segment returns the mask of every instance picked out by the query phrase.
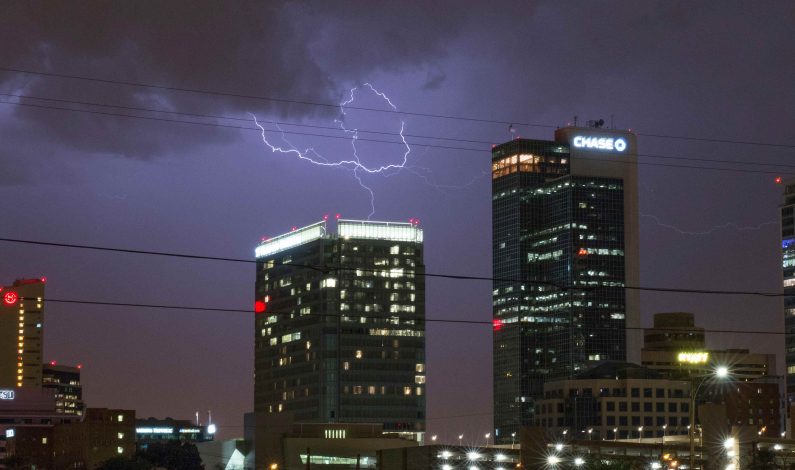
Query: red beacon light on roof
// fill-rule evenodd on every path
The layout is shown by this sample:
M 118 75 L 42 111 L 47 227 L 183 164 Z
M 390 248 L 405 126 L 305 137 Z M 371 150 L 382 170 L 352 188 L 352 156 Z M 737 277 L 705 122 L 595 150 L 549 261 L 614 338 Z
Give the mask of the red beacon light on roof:
M 50 365 L 52 366 L 56 366 L 57 364 L 58 363 L 54 360 L 52 361 L 50 361 Z
M 336 213 L 335 215 L 335 219 L 339 219 L 341 218 L 341 214 L 340 213 Z
M 782 182 L 783 181 L 781 176 L 779 176 L 775 178 L 775 183 L 777 184 L 781 184 Z
M 292 226 L 291 229 L 291 231 L 295 231 L 297 230 L 297 226 Z
M 323 220 L 326 221 L 329 219 L 329 215 L 327 214 L 326 213 L 323 217 Z
M 76 368 L 78 369 L 82 369 L 83 367 L 83 365 L 81 364 L 77 364 Z
M 46 275 L 45 277 L 41 277 L 40 280 L 42 283 L 46 283 L 47 279 Z

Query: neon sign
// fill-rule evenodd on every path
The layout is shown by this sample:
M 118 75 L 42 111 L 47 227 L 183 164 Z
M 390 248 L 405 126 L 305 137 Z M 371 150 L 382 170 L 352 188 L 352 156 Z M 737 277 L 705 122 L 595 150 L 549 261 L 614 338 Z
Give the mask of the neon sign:
M 573 139 L 573 146 L 577 148 L 582 148 L 613 151 L 622 152 L 626 150 L 627 146 L 627 141 L 622 138 L 596 137 L 585 136 L 575 136 Z
M 709 352 L 680 352 L 677 357 L 678 362 L 692 364 L 704 364 L 708 362 L 709 358 Z
M 17 293 L 12 291 L 8 291 L 10 292 L 6 292 L 3 296 L 3 302 L 7 305 L 13 305 L 18 301 L 19 297 Z
M 3 389 L 1 390 L 0 391 L 0 400 L 14 400 L 15 396 L 15 392 L 13 390 Z

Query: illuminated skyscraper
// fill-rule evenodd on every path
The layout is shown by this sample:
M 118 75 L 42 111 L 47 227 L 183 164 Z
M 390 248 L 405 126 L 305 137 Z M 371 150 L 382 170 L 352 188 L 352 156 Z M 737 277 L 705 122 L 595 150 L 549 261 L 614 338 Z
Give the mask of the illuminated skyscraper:
M 624 290 L 625 284 L 638 285 L 639 276 L 636 138 L 631 132 L 592 128 L 569 127 L 556 130 L 554 141 L 516 139 L 492 148 L 493 268 L 494 370 L 494 425 L 498 443 L 510 443 L 512 434 L 522 426 L 533 424 L 537 398 L 542 397 L 544 381 L 570 377 L 602 360 L 638 362 L 641 345 L 639 330 L 627 332 L 626 327 L 639 327 L 638 294 L 636 290 Z
M 42 380 L 43 321 L 44 279 L 19 279 L 10 286 L 0 287 L 0 388 L 41 387 Z
M 782 264 L 784 302 L 785 361 L 786 365 L 786 393 L 790 404 L 795 403 L 795 179 L 785 182 L 783 203 L 780 208 L 781 212 Z
M 418 439 L 425 430 L 425 306 L 423 248 L 423 233 L 416 223 L 404 223 L 337 220 L 337 234 L 329 234 L 325 220 L 264 241 L 256 249 L 257 265 L 255 315 L 255 412 L 266 420 L 296 423 L 338 422 L 343 423 L 383 423 L 384 431 Z

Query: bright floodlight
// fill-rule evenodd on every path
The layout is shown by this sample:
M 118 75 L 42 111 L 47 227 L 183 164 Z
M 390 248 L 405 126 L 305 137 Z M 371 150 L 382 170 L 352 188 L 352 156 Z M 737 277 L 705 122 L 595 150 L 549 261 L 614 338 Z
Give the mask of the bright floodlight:
M 735 439 L 733 437 L 729 437 L 724 441 L 724 445 L 723 443 L 725 449 L 729 449 L 733 448 L 735 443 Z
M 550 455 L 547 459 L 547 463 L 552 466 L 556 465 L 561 462 L 559 457 L 554 455 Z
M 210 434 L 215 434 L 217 430 L 215 424 L 209 424 L 207 427 L 207 433 Z
M 724 366 L 721 366 L 717 368 L 715 373 L 718 378 L 724 378 L 728 376 L 729 372 L 728 368 Z
M 481 455 L 479 453 L 475 452 L 469 452 L 465 455 L 467 455 L 467 459 L 471 461 L 475 461 L 479 459 L 480 459 Z
M 445 450 L 446 451 L 442 451 L 441 454 L 442 458 L 447 459 L 449 459 L 452 455 L 453 454 L 449 451 Z
M 774 450 L 782 450 L 782 448 L 783 448 L 781 444 L 776 444 L 773 446 Z
M 505 454 L 499 453 L 495 455 L 495 460 L 499 462 L 507 460 L 507 458 Z
M 574 458 L 574 462 L 575 466 L 580 466 L 584 465 L 585 462 L 583 458 L 579 457 Z
M 448 464 L 444 464 L 443 466 L 442 464 L 442 470 L 452 470 L 453 467 L 452 466 Z
M 563 444 L 559 443 L 557 443 L 556 445 L 555 443 L 555 448 L 557 451 L 561 451 L 563 448 Z
M 661 468 L 663 466 L 658 462 L 652 462 L 651 467 L 652 469 L 656 470 Z

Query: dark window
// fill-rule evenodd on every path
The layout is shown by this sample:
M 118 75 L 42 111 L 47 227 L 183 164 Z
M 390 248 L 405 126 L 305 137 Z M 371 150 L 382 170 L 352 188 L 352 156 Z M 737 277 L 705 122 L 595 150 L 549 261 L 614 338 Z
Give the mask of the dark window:
M 632 416 L 631 419 L 632 425 L 635 426 L 639 426 L 640 424 L 640 417 L 638 416 Z
M 673 413 L 677 412 L 677 404 L 673 402 L 670 402 L 668 408 L 669 408 L 669 412 Z
M 632 388 L 631 391 L 631 396 L 634 397 L 639 397 L 640 395 L 640 389 L 638 388 Z
M 611 426 L 615 425 L 615 416 L 614 416 L 610 415 L 612 416 L 607 416 L 606 421 L 607 425 Z
M 640 403 L 638 402 L 632 402 L 631 405 L 631 411 L 634 412 L 639 412 L 640 410 Z
M 643 396 L 647 398 L 651 398 L 652 396 L 652 389 L 650 388 L 644 388 L 643 392 Z
M 665 394 L 665 389 L 659 388 L 657 388 L 656 391 L 656 398 L 664 398 Z
M 653 418 L 650 416 L 645 416 L 644 419 L 644 426 L 649 426 L 649 427 L 653 425 Z
M 644 405 L 644 412 L 648 412 L 647 413 L 652 411 L 652 403 L 650 402 L 645 402 Z
M 664 402 L 657 402 L 656 405 L 656 412 L 661 413 L 662 413 L 665 411 Z
M 628 425 L 628 421 L 627 416 L 619 416 L 619 425 L 622 426 L 626 426 Z
M 608 401 L 606 404 L 606 410 L 609 411 L 615 411 L 615 402 L 611 401 Z
M 627 403 L 623 401 L 621 402 L 619 402 L 619 411 L 624 412 L 628 411 L 627 410 Z

